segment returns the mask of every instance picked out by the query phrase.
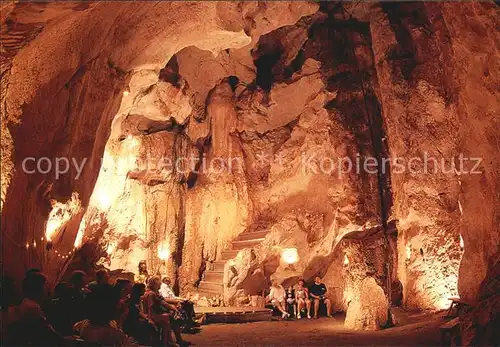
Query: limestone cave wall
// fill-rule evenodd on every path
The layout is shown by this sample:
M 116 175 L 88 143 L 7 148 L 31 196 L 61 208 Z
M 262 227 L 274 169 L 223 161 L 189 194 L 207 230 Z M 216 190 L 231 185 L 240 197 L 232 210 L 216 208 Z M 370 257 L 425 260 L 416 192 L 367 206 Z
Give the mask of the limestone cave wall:
M 310 281 L 317 273 L 324 277 L 338 309 L 348 310 L 348 326 L 375 330 L 386 323 L 391 284 L 397 280 L 402 284 L 404 306 L 427 309 L 443 308 L 450 295 L 474 298 L 498 255 L 500 215 L 498 147 L 499 111 L 499 9 L 495 3 L 322 3 L 289 2 L 34 3 L 2 3 L 1 103 L 2 107 L 2 266 L 5 272 L 18 277 L 27 267 L 41 267 L 56 280 L 58 273 L 81 266 L 91 272 L 98 265 L 120 272 L 136 272 L 139 260 L 147 260 L 151 272 L 171 276 L 180 292 L 198 291 L 221 260 L 225 263 L 220 287 L 228 304 L 250 295 L 260 295 L 273 276 L 286 285 L 302 277 Z M 37 173 L 35 160 L 26 165 L 27 158 L 47 157 L 54 165 L 58 158 L 70 158 L 67 174 Z M 404 170 L 393 161 L 372 173 L 351 167 L 339 158 L 349 158 L 354 165 L 370 158 L 382 163 L 398 157 L 410 165 Z M 235 241 L 243 234 L 258 235 L 259 242 L 240 248 Z M 291 266 L 281 257 L 285 249 L 295 249 L 298 257 Z M 444 170 L 422 164 L 426 156 L 445 163 Z M 477 168 L 469 160 L 463 173 L 459 157 L 482 158 Z M 358 315 L 368 307 L 374 308 L 369 316 Z

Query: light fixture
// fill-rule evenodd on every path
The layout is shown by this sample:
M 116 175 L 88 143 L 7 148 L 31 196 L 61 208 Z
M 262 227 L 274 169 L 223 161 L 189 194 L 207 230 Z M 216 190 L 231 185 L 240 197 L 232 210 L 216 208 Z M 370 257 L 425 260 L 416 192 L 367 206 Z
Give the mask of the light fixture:
M 344 263 L 343 261 L 344 266 L 348 266 L 349 264 L 349 260 L 346 253 L 345 255 L 344 253 Z
M 464 246 L 464 241 L 461 234 L 459 235 L 460 237 L 460 248 L 463 252 Z
M 298 252 L 296 248 L 287 248 L 282 250 L 282 258 L 285 263 L 290 265 L 295 263 L 298 261 L 299 255 L 298 257 Z
M 164 260 L 168 259 L 169 255 L 170 255 L 170 251 L 168 247 L 168 246 L 163 245 L 159 245 L 158 248 L 158 255 L 159 259 L 164 261 Z

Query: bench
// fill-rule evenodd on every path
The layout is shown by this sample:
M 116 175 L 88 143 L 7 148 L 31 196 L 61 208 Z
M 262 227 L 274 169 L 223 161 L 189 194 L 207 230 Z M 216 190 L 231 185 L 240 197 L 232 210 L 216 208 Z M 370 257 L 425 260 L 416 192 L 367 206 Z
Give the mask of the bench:
M 449 321 L 448 321 L 440 327 L 441 338 L 442 346 L 447 346 L 451 345 L 451 343 L 454 337 L 459 338 L 460 338 L 460 321 L 458 317 L 457 317 L 453 319 Z M 455 343 L 455 345 L 460 345 L 459 343 Z
M 454 297 L 450 298 L 447 299 L 451 301 L 451 304 L 449 308 L 445 317 L 455 317 L 459 316 L 460 312 L 461 312 L 463 308 L 464 310 L 468 308 L 476 306 L 476 303 L 472 301 L 467 300 Z M 454 315 L 453 316 L 452 312 L 455 307 L 456 309 L 456 314 Z

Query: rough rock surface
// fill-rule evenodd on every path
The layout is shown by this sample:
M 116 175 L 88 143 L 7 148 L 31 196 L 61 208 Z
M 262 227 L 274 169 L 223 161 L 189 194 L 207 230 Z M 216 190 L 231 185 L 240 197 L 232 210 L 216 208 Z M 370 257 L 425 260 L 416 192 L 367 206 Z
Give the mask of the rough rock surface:
M 428 309 L 443 308 L 449 295 L 475 299 L 482 282 L 491 280 L 493 263 L 498 256 L 500 213 L 498 148 L 499 108 L 499 32 L 499 9 L 495 3 L 318 3 L 294 2 L 30 3 L 2 3 L 1 99 L 2 120 L 1 195 L 3 268 L 18 278 L 27 267 L 42 267 L 55 282 L 58 273 L 80 266 L 92 272 L 97 264 L 117 271 L 136 272 L 138 261 L 147 260 L 150 272 L 170 276 L 183 294 L 206 286 L 210 294 L 224 295 L 225 304 L 252 304 L 248 297 L 262 294 L 273 277 L 288 286 L 302 277 L 308 281 L 318 274 L 323 276 L 336 309 L 347 310 L 346 325 L 355 329 L 378 329 L 387 322 L 387 304 L 394 282 L 401 281 L 405 307 Z M 67 158 L 82 166 L 82 172 L 73 164 L 63 176 L 23 171 L 24 158 Z M 404 168 L 395 160 L 373 173 L 355 166 L 368 159 L 383 160 L 401 158 Z M 460 156 L 482 159 L 476 168 L 471 160 L 463 167 L 480 173 L 461 172 Z M 299 258 L 289 265 L 281 255 L 285 249 L 295 249 Z M 200 293 L 198 304 L 211 305 L 216 301 Z M 244 234 L 259 235 L 249 243 L 237 241 Z M 19 257 L 6 256 L 14 250 L 23 254 Z M 422 160 L 435 157 L 429 168 Z
M 344 324 L 347 328 L 355 330 L 378 330 L 387 323 L 388 315 L 388 304 L 387 299 L 382 288 L 378 286 L 374 278 L 367 277 L 362 282 L 360 286 L 353 292 L 348 305 L 346 317 Z

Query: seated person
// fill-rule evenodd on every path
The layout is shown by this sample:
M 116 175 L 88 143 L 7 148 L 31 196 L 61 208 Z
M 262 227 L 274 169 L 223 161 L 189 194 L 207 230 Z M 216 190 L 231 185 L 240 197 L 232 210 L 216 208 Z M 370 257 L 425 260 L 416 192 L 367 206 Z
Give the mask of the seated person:
M 131 346 L 133 344 L 127 335 L 119 329 L 113 319 L 115 314 L 117 299 L 113 289 L 110 285 L 102 284 L 104 285 L 95 285 L 89 294 L 87 299 L 89 316 L 88 320 L 81 321 L 75 324 L 75 329 L 83 340 L 88 343 L 93 343 L 108 346 Z
M 89 283 L 88 286 L 89 290 L 91 291 L 99 285 L 109 284 L 109 274 L 107 270 L 103 268 L 96 271 L 96 280 Z
M 160 294 L 164 299 L 168 303 L 175 305 L 180 305 L 180 314 L 182 317 L 182 323 L 187 331 L 191 330 L 195 324 L 195 318 L 194 303 L 188 300 L 183 298 L 177 297 L 173 291 L 170 286 L 171 282 L 168 277 L 164 277 L 160 289 Z
M 293 286 L 290 285 L 287 289 L 286 292 L 286 310 L 288 313 L 293 312 L 293 314 L 296 318 L 297 314 L 297 309 L 295 297 L 295 289 L 294 291 Z
M 326 296 L 327 289 L 325 285 L 321 282 L 321 278 L 319 276 L 315 276 L 315 282 L 311 286 L 309 292 L 311 297 L 314 304 L 314 318 L 318 318 L 318 314 L 319 308 L 321 302 L 325 304 L 327 309 L 327 317 L 331 317 L 331 302 Z
M 120 278 L 116 282 L 114 288 L 115 294 L 118 300 L 116 310 L 116 321 L 120 329 L 124 328 L 123 327 L 123 322 L 127 316 L 128 310 L 128 303 L 129 297 L 131 293 L 132 287 L 132 282 L 126 279 Z
M 143 303 L 144 311 L 149 318 L 163 331 L 163 344 L 167 346 L 172 344 L 173 342 L 171 338 L 172 329 L 175 335 L 177 344 L 182 345 L 187 344 L 182 338 L 178 321 L 175 317 L 178 316 L 178 310 L 177 306 L 167 303 L 160 294 L 159 291 L 161 284 L 160 277 L 154 276 L 148 280 L 148 285 L 147 290 L 143 298 Z
M 88 314 L 87 309 L 86 301 L 86 297 L 89 292 L 88 287 L 87 289 L 88 279 L 87 275 L 84 271 L 76 270 L 72 272 L 70 277 L 71 303 L 70 301 L 68 310 L 71 316 L 70 321 L 72 326 L 77 322 L 86 318 Z
M 47 279 L 40 271 L 35 273 L 28 273 L 22 283 L 23 299 L 19 307 L 17 319 L 8 327 L 5 341 L 1 341 L 8 345 L 66 345 L 64 337 L 56 332 L 52 326 L 48 323 L 42 310 L 41 305 L 48 296 Z
M 282 314 L 282 318 L 286 318 L 290 316 L 288 312 L 285 309 L 285 292 L 284 288 L 280 285 L 276 279 L 274 279 L 273 278 L 271 287 L 270 292 L 267 299 L 272 303 L 275 308 L 279 310 Z
M 309 293 L 308 289 L 304 286 L 304 280 L 300 279 L 295 290 L 295 297 L 297 304 L 297 312 L 298 310 L 297 318 L 301 320 L 301 315 L 302 309 L 307 308 L 307 319 L 311 319 L 310 310 L 311 312 L 311 302 L 309 299 Z
M 74 312 L 72 312 L 73 303 L 72 288 L 68 282 L 59 282 L 54 289 L 54 295 L 46 310 L 47 318 L 51 323 L 57 332 L 58 332 L 62 335 L 67 336 L 72 335 L 72 329 L 74 322 L 72 321 L 74 317 Z
M 137 283 L 133 285 L 130 297 L 127 303 L 128 307 L 127 314 L 123 322 L 123 328 L 126 333 L 137 341 L 142 345 L 151 345 L 155 346 L 159 345 L 159 333 L 155 323 L 142 311 L 141 298 L 145 294 L 146 286 L 142 283 Z

